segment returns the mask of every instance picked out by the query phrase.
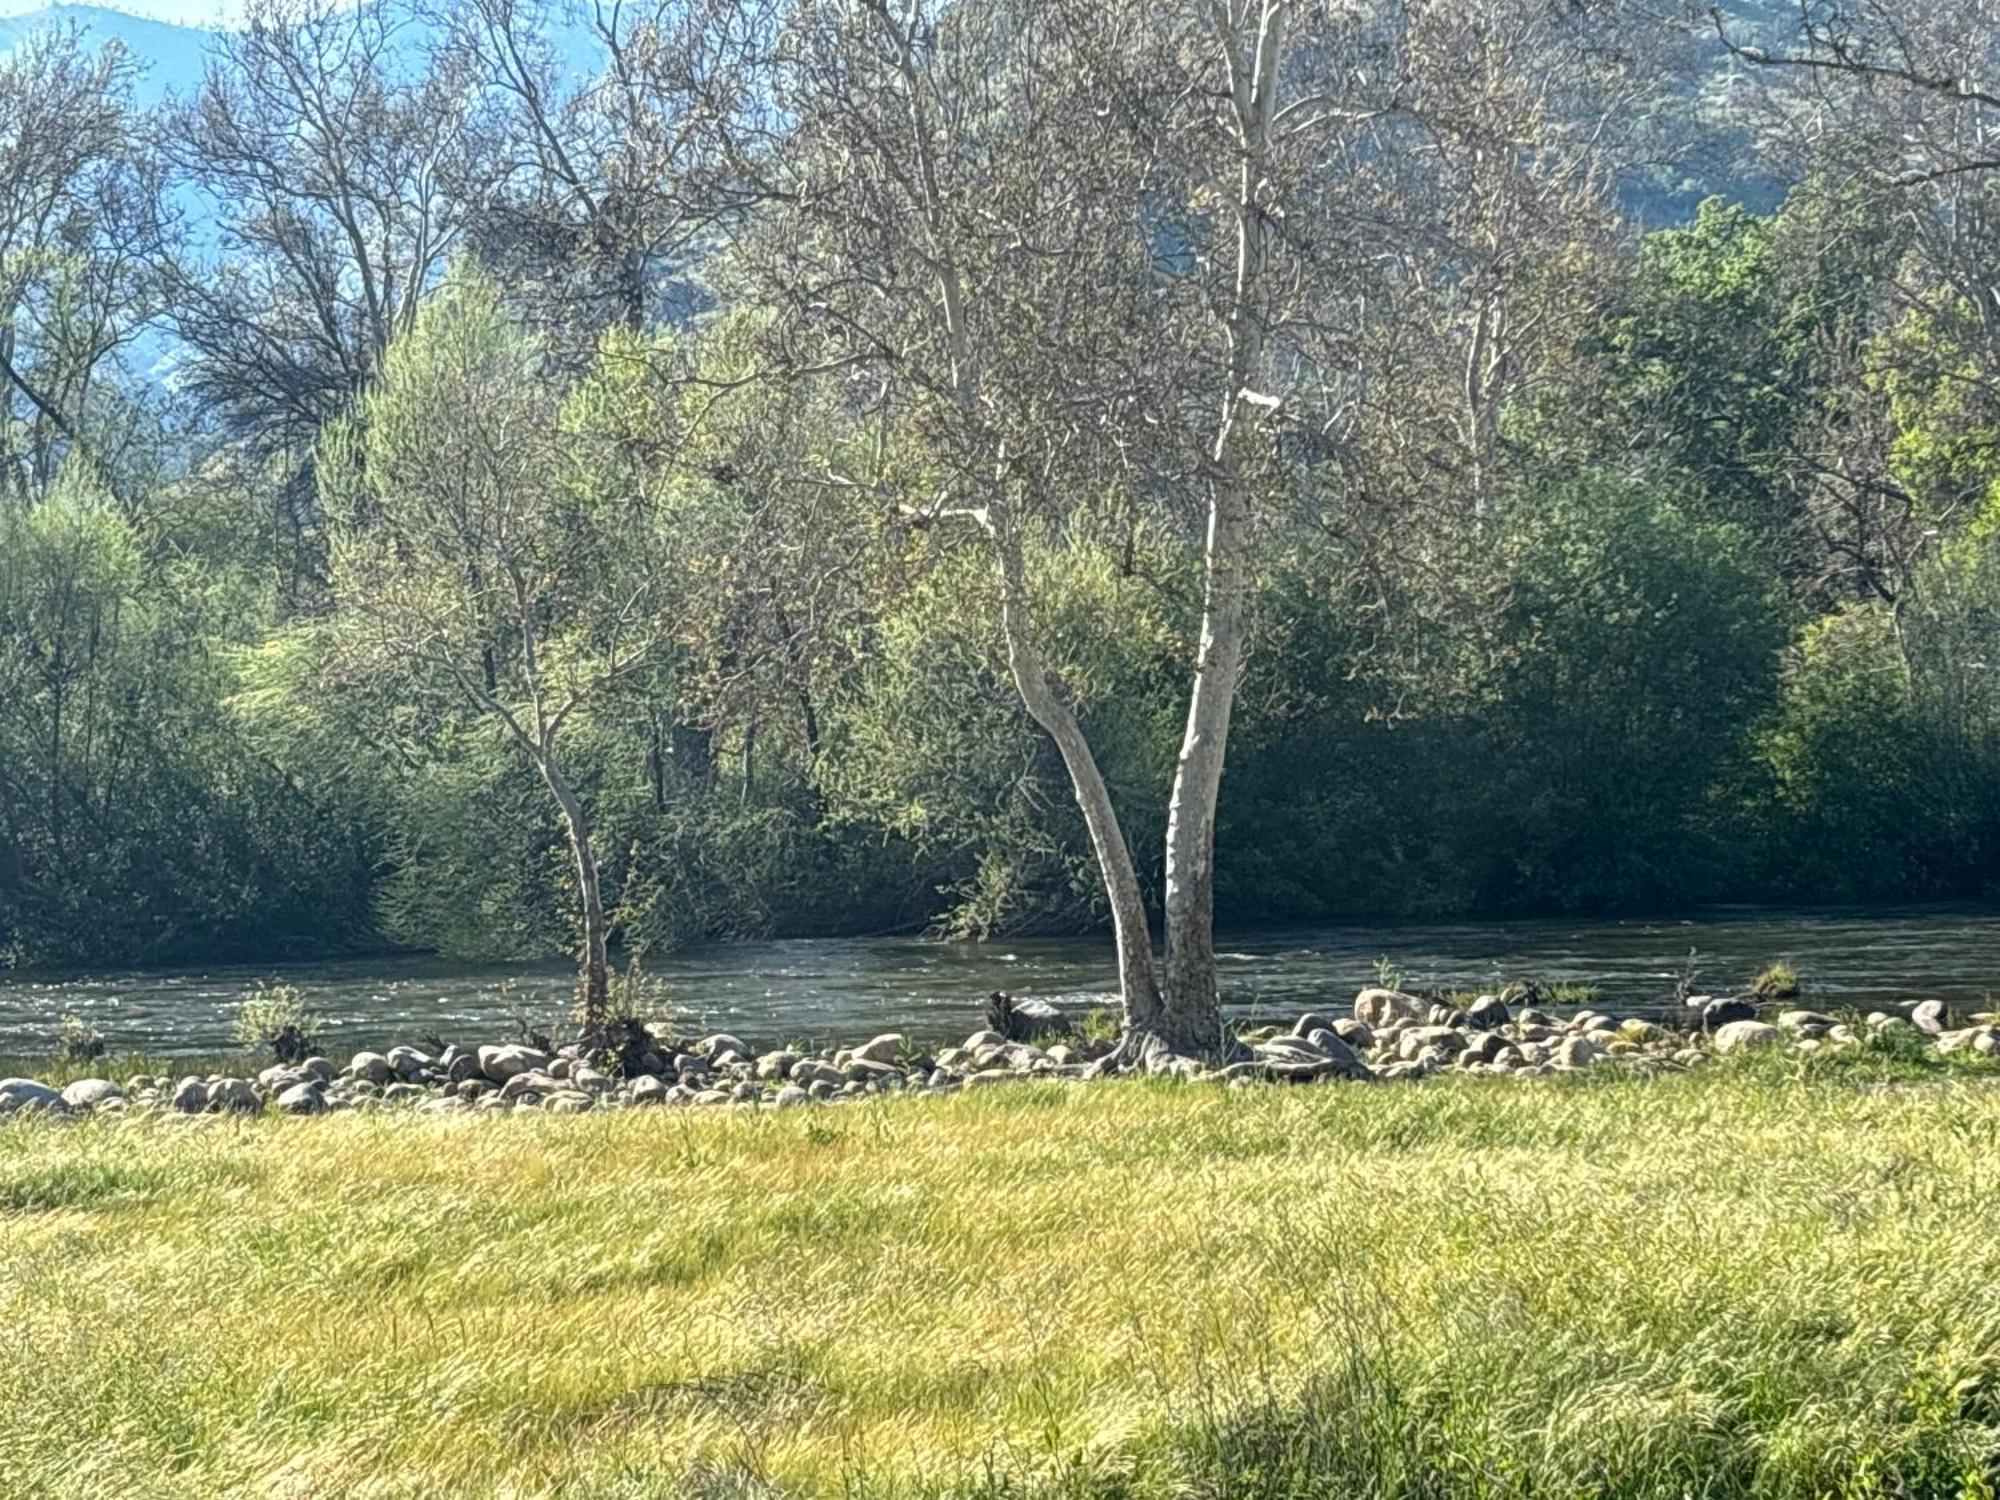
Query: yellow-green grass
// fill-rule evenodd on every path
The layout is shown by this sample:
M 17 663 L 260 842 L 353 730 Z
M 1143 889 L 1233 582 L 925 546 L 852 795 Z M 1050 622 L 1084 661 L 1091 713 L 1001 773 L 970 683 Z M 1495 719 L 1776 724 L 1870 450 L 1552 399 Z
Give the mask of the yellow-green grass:
M 1042 1084 L 775 1114 L 652 1110 L 597 1116 L 144 1119 L 0 1127 L 0 1469 L 9 1493 L 57 1496 L 622 1496 L 740 1493 L 1990 1496 L 2000 1465 L 2000 1090 L 1956 1074 L 1890 1087 L 1764 1065 L 1685 1076 L 1292 1089 Z

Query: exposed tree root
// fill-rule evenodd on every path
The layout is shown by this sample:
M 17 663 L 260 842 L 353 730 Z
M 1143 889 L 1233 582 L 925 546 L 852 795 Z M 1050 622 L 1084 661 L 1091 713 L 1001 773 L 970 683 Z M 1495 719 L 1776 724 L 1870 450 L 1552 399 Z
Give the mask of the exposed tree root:
M 1090 1077 L 1106 1077 L 1130 1074 L 1191 1077 L 1207 1072 L 1211 1066 L 1228 1064 L 1250 1058 L 1251 1052 L 1231 1034 L 1223 1033 L 1219 1049 L 1212 1053 L 1184 1045 L 1178 1046 L 1154 1029 L 1147 1027 L 1128 1028 L 1112 1051 L 1093 1065 Z

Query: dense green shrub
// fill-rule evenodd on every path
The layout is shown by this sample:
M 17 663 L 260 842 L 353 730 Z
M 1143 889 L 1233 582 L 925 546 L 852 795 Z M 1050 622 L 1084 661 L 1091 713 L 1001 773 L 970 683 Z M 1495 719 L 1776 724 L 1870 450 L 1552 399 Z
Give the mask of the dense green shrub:
M 1480 710 L 1482 743 L 1468 764 L 1483 768 L 1469 780 L 1487 813 L 1472 859 L 1484 848 L 1482 903 L 1626 908 L 1672 901 L 1683 891 L 1725 885 L 1744 860 L 1726 814 L 1711 801 L 1742 752 L 1743 727 L 1764 710 L 1775 692 L 1776 655 L 1785 635 L 1767 564 L 1751 537 L 1731 523 L 1703 519 L 1672 498 L 1644 485 L 1593 478 L 1517 500 L 1501 550 L 1512 593 L 1504 612 L 1504 661 Z
M 0 500 L 0 961 L 91 963 L 322 952 L 368 939 L 369 861 L 352 812 L 318 786 L 276 768 L 243 737 L 224 705 L 233 688 L 232 646 L 264 628 L 260 596 L 228 556 L 205 556 L 199 495 L 163 492 L 144 527 L 92 486 L 67 480 L 33 505 Z

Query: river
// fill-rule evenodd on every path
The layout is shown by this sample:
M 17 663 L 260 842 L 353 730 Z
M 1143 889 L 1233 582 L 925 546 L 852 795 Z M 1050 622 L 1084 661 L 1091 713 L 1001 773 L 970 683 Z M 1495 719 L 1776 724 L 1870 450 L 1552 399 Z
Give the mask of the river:
M 1620 1013 L 1661 1014 L 1671 1005 L 1674 981 L 1693 950 L 1701 989 L 1739 989 L 1770 961 L 1787 960 L 1807 984 L 1805 1003 L 1831 1010 L 1934 996 L 1985 1009 L 2000 989 L 2000 910 L 1983 907 L 1880 913 L 1723 910 L 1683 919 L 1509 921 L 1275 929 L 1235 934 L 1219 943 L 1223 990 L 1230 1013 L 1244 1020 L 1287 1017 L 1308 1006 L 1343 1007 L 1386 961 L 1411 985 L 1489 990 L 1517 977 L 1596 985 L 1601 1004 Z M 321 1040 L 331 1054 L 435 1035 L 460 1042 L 498 1039 L 517 1015 L 544 1031 L 558 1029 L 575 979 L 565 964 L 475 965 L 421 957 L 376 957 L 310 964 L 0 978 L 0 1056 L 32 1057 L 50 1052 L 60 1014 L 73 1011 L 99 1028 L 113 1051 L 191 1054 L 230 1051 L 233 1013 L 256 980 L 293 984 L 322 1019 Z M 1088 937 L 951 944 L 899 937 L 749 941 L 687 950 L 649 963 L 678 1022 L 691 1029 L 728 1029 L 753 1041 L 854 1039 L 893 1029 L 926 1041 L 957 1039 L 978 1026 L 982 998 L 997 988 L 1080 1008 L 1108 1002 L 1114 987 L 1109 943 Z

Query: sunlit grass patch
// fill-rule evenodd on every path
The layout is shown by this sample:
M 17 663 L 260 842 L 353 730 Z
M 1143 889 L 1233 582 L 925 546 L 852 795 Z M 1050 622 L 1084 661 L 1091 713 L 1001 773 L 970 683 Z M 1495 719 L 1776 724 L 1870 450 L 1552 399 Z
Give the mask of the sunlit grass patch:
M 0 1313 L 21 1356 L 0 1366 L 0 1468 L 30 1493 L 647 1496 L 693 1493 L 1988 1495 L 2000 1447 L 1999 1091 L 1953 1072 L 1918 1090 L 1762 1065 L 1657 1081 L 1438 1079 L 1416 1087 L 1271 1089 L 1052 1084 L 776 1115 L 639 1111 L 584 1117 L 135 1120 L 0 1128 Z

